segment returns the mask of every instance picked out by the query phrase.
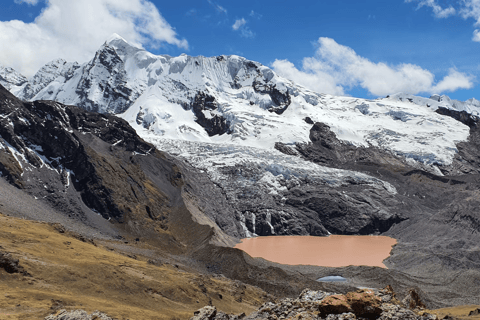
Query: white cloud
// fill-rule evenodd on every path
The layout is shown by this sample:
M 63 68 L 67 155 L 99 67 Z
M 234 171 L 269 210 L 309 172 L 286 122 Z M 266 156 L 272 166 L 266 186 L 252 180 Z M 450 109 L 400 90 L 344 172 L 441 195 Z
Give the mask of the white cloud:
M 474 80 L 473 76 L 466 75 L 461 73 L 454 69 L 450 69 L 448 75 L 443 78 L 443 80 L 433 87 L 432 91 L 438 93 L 449 91 L 452 92 L 458 89 L 469 89 L 473 87 L 473 80 Z
M 208 0 L 209 4 L 214 7 L 217 12 L 221 14 L 225 14 L 225 15 L 227 14 L 227 10 L 223 7 L 216 3 L 211 0 Z
M 475 21 L 474 25 L 478 27 L 480 24 L 480 0 L 462 0 L 456 1 L 457 10 L 451 6 L 447 8 L 443 8 L 435 2 L 437 0 L 404 0 L 408 3 L 413 2 L 419 2 L 418 8 L 424 6 L 428 6 L 432 8 L 435 16 L 441 18 L 445 18 L 457 14 L 466 19 L 473 18 Z M 475 41 L 480 42 L 480 38 L 479 29 L 474 29 L 472 40 Z
M 15 3 L 20 4 L 21 4 L 25 3 L 30 5 L 34 5 L 38 4 L 39 0 L 14 0 Z
M 246 27 L 247 21 L 243 18 L 239 19 L 238 18 L 232 26 L 232 29 L 235 31 L 239 31 L 241 36 L 245 38 L 254 38 L 255 36 L 255 34 L 250 28 Z
M 334 95 L 344 95 L 345 93 L 343 87 L 339 85 L 333 75 L 327 73 L 320 70 L 306 70 L 304 69 L 301 71 L 296 68 L 293 63 L 287 60 L 275 60 L 271 67 L 280 75 L 316 92 L 333 94 Z
M 462 2 L 464 5 L 460 12 L 463 18 L 465 19 L 472 18 L 476 20 L 476 21 L 475 25 L 480 26 L 480 0 L 463 0 Z M 477 31 L 479 30 L 474 30 Z
M 146 0 L 85 0 L 81 1 L 59 0 L 49 0 L 40 14 L 33 23 L 26 23 L 16 20 L 0 22 L 0 60 L 3 65 L 11 67 L 27 76 L 31 75 L 47 62 L 57 58 L 64 58 L 70 61 L 84 62 L 91 58 L 93 54 L 111 34 L 117 33 L 133 44 L 140 46 L 148 44 L 154 46 L 159 46 L 166 43 L 187 49 L 189 44 L 183 39 L 179 39 L 175 31 L 161 15 L 153 3 Z
M 237 19 L 233 25 L 232 26 L 233 30 L 238 30 L 248 22 L 243 18 L 241 19 Z
M 418 9 L 424 6 L 431 7 L 436 18 L 446 18 L 456 13 L 456 11 L 451 5 L 447 8 L 443 8 L 439 5 L 437 4 L 435 0 L 405 0 L 405 2 L 410 3 L 410 2 L 419 1 L 419 4 L 417 8 Z
M 261 19 L 263 16 L 262 15 L 258 13 L 253 10 L 252 9 L 249 15 L 251 17 L 257 19 Z
M 472 40 L 476 42 L 480 42 L 480 31 L 479 29 L 475 29 L 473 35 Z
M 285 60 L 276 60 L 272 66 L 277 73 L 317 92 L 328 93 L 338 95 L 344 94 L 345 90 L 359 86 L 369 91 L 372 95 L 381 96 L 401 92 L 414 94 L 423 93 L 438 93 L 460 89 L 468 89 L 473 87 L 473 77 L 464 74 L 452 69 L 446 77 L 437 84 L 434 83 L 435 77 L 431 72 L 413 64 L 401 64 L 394 66 L 383 63 L 375 63 L 363 57 L 357 55 L 353 49 L 339 44 L 329 38 L 319 38 L 318 42 L 319 46 L 314 57 L 304 58 L 301 71 L 295 68 L 293 64 Z
M 241 32 L 240 35 L 245 38 L 254 38 L 256 34 L 249 28 L 247 27 L 243 27 L 245 28 L 242 28 L 240 32 Z

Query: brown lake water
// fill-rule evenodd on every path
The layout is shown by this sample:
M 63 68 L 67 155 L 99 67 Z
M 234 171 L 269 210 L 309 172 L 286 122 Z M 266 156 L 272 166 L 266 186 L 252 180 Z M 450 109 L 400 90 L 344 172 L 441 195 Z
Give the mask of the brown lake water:
M 243 239 L 241 243 L 238 244 L 234 247 L 244 251 L 253 257 L 261 257 L 267 260 L 283 264 L 294 265 L 312 265 L 332 267 L 339 267 L 353 265 L 358 265 L 375 266 L 385 268 L 387 267 L 381 262 L 389 256 L 392 246 L 397 243 L 395 239 L 384 236 L 350 236 L 333 235 L 326 237 L 302 236 L 272 236 Z

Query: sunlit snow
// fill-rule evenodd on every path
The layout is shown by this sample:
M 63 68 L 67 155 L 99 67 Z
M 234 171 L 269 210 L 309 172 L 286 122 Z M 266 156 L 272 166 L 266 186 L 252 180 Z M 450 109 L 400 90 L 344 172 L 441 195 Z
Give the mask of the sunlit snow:
M 87 108 L 97 107 L 100 112 L 123 112 L 118 115 L 127 120 L 143 138 L 165 148 L 169 139 L 173 145 L 196 141 L 222 151 L 226 146 L 249 147 L 241 150 L 256 150 L 252 159 L 266 150 L 271 153 L 276 142 L 291 144 L 309 142 L 309 134 L 312 126 L 304 120 L 308 117 L 313 121 L 326 123 L 341 141 L 358 146 L 374 146 L 404 157 L 408 160 L 428 166 L 450 165 L 457 150 L 456 142 L 468 140 L 469 128 L 451 118 L 437 114 L 435 110 L 440 106 L 477 114 L 480 107 L 476 100 L 463 103 L 454 103 L 446 97 L 435 96 L 430 99 L 398 94 L 388 98 L 373 100 L 334 96 L 313 92 L 275 74 L 270 68 L 238 56 L 201 57 L 156 55 L 130 45 L 122 37 L 114 36 L 102 46 L 93 60 L 81 66 L 60 60 L 51 63 L 36 74 L 35 79 L 44 79 L 43 88 L 33 97 L 22 96 L 22 89 L 15 89 L 20 98 L 39 99 L 52 99 L 67 104 L 86 104 Z M 206 119 L 220 116 L 228 122 L 230 134 L 209 136 L 203 127 L 197 123 L 191 106 L 195 97 L 201 92 L 214 98 L 216 110 L 203 110 Z M 289 106 L 281 115 L 271 111 L 275 103 L 266 91 L 273 89 L 292 100 Z M 189 146 L 190 158 L 202 149 L 199 143 Z

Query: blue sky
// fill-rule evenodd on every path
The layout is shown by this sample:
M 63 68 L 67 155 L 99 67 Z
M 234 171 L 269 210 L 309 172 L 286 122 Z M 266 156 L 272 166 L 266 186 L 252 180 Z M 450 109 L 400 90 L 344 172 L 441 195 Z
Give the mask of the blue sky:
M 156 1 L 132 0 L 85 0 L 81 1 L 61 0 L 0 0 L 0 64 L 13 67 L 28 76 L 41 65 L 57 57 L 83 62 L 92 57 L 95 51 L 112 32 L 116 32 L 131 42 L 142 46 L 153 53 L 175 55 L 183 53 L 206 56 L 236 54 L 272 67 L 278 73 L 317 91 L 371 98 L 403 91 L 425 96 L 435 93 L 444 93 L 455 99 L 465 100 L 474 97 L 480 100 L 480 32 L 480 0 L 382 0 L 360 1 L 356 0 L 316 1 L 298 0 L 294 2 L 265 0 L 259 1 L 198 0 Z

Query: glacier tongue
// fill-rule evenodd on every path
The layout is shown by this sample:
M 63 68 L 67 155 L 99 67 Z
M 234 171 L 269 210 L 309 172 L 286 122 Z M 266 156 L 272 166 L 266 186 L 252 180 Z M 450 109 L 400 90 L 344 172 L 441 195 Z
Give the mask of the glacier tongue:
M 255 185 L 259 186 L 263 189 L 268 189 L 268 193 L 277 195 L 294 187 L 303 184 L 328 186 L 334 188 L 354 183 L 358 185 L 365 185 L 386 191 L 391 194 L 396 194 L 396 189 L 391 184 L 365 174 L 352 171 L 323 167 L 295 156 L 287 155 L 273 149 L 264 149 L 227 144 L 218 144 L 180 140 L 164 139 L 150 135 L 147 139 L 159 149 L 184 159 L 191 164 L 207 173 L 212 181 L 225 186 L 227 177 L 224 172 L 234 170 L 239 179 L 235 180 L 233 187 L 244 191 L 253 190 Z

